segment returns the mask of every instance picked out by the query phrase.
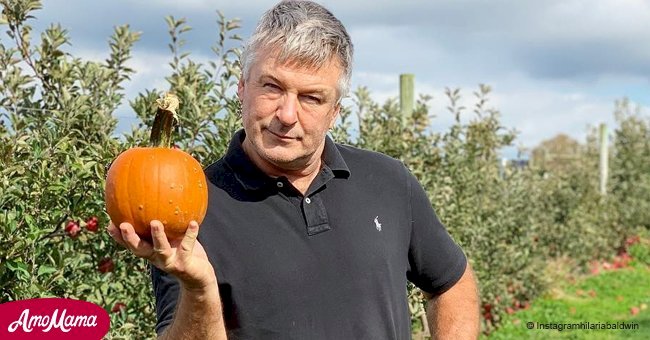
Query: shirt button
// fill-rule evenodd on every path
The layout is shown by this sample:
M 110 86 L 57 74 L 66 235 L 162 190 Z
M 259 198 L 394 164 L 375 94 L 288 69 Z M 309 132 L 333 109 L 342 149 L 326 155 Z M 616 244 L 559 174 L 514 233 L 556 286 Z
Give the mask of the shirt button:
M 277 182 L 277 187 L 279 188 L 281 188 L 285 185 L 281 182 Z
M 310 204 L 311 200 L 311 199 L 307 197 L 306 199 L 305 197 L 305 203 Z

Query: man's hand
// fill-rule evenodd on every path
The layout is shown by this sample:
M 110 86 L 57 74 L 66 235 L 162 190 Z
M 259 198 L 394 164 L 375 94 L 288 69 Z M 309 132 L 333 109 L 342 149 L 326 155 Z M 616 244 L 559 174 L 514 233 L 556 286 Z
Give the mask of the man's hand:
M 111 222 L 108 227 L 108 232 L 115 241 L 130 250 L 134 255 L 146 259 L 158 268 L 176 277 L 180 283 L 181 290 L 177 306 L 172 323 L 158 338 L 179 340 L 186 339 L 226 339 L 226 332 L 221 309 L 221 304 L 215 272 L 204 249 L 196 239 L 198 234 L 199 227 L 196 222 L 192 221 L 182 239 L 169 241 L 164 231 L 164 225 L 160 222 L 155 220 L 150 223 L 151 229 L 152 243 L 147 242 L 137 235 L 132 225 L 128 223 L 121 223 L 119 228 Z
M 191 221 L 183 239 L 168 241 L 163 225 L 160 221 L 154 220 L 150 222 L 151 229 L 152 243 L 147 242 L 136 234 L 132 225 L 128 223 L 121 223 L 119 228 L 111 222 L 107 228 L 108 232 L 115 241 L 131 251 L 134 255 L 146 259 L 158 268 L 176 277 L 186 290 L 201 290 L 210 286 L 214 287 L 216 283 L 216 275 L 204 249 L 196 239 L 198 234 L 199 226 L 195 221 Z

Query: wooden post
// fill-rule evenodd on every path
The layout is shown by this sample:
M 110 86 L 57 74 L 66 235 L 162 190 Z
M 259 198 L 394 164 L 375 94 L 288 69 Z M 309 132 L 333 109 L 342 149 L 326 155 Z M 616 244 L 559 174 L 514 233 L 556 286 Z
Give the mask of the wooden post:
M 400 106 L 402 127 L 405 127 L 406 125 L 407 118 L 411 116 L 414 108 L 414 74 L 400 74 Z
M 600 194 L 604 197 L 607 193 L 608 164 L 608 144 L 607 127 L 605 123 L 601 123 L 599 128 L 600 150 Z

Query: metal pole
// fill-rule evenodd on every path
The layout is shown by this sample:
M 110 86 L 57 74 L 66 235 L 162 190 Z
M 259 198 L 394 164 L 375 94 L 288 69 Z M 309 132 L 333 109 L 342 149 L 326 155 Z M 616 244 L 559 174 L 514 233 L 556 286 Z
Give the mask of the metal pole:
M 414 108 L 414 74 L 400 74 L 400 108 L 402 120 L 402 126 L 404 127 L 406 124 L 407 118 L 411 116 Z
M 601 123 L 599 128 L 600 150 L 600 194 L 604 196 L 607 194 L 608 163 L 608 148 L 607 127 L 605 123 Z

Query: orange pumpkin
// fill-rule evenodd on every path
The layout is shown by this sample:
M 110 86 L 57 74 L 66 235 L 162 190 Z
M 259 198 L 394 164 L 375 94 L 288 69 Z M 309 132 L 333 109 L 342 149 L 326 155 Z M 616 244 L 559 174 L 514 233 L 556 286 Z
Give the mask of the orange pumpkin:
M 168 239 L 182 238 L 191 220 L 196 220 L 200 225 L 206 213 L 208 197 L 206 180 L 201 165 L 193 157 L 179 149 L 169 148 L 171 129 L 176 121 L 175 110 L 179 100 L 175 96 L 167 94 L 163 100 L 158 102 L 159 106 L 152 132 L 151 142 L 152 147 L 138 147 L 129 149 L 119 155 L 113 162 L 107 174 L 105 192 L 106 209 L 113 223 L 117 225 L 123 222 L 130 222 L 138 234 L 145 239 L 151 239 L 150 228 L 150 221 L 156 219 L 163 223 Z

